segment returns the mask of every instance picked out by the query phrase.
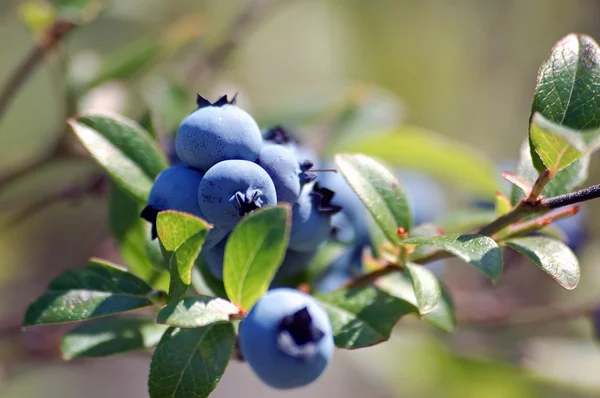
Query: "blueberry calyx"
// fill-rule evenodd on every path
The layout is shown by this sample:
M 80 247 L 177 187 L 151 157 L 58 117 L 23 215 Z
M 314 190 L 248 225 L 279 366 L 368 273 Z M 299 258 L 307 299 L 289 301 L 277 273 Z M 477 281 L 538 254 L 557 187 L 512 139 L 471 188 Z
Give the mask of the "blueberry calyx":
M 323 331 L 317 328 L 314 324 L 307 307 L 304 307 L 294 313 L 283 318 L 279 325 L 280 332 L 278 338 L 277 345 L 280 351 L 291 356 L 308 361 L 314 358 L 317 352 L 316 345 L 325 335 Z
M 268 129 L 264 136 L 264 141 L 271 141 L 277 144 L 282 145 L 292 143 L 298 143 L 298 140 L 287 130 L 280 125 Z
M 141 218 L 151 223 L 152 227 L 151 228 L 151 239 L 153 240 L 158 237 L 156 224 L 157 216 L 161 210 L 154 207 L 155 206 L 147 205 L 140 214 Z
M 197 94 L 196 102 L 199 109 L 212 106 L 217 107 L 221 107 L 225 105 L 237 105 L 237 97 L 238 93 L 236 93 L 229 101 L 227 95 L 224 95 L 214 102 L 210 102 L 199 94 Z
M 243 216 L 253 211 L 262 207 L 263 200 L 261 196 L 263 194 L 261 190 L 253 189 L 249 189 L 244 193 L 237 191 L 234 196 L 237 202 L 239 209 L 239 215 Z
M 317 200 L 317 206 L 318 211 L 324 213 L 333 214 L 337 213 L 342 210 L 342 207 L 337 205 L 332 204 L 331 201 L 335 195 L 335 192 L 331 190 L 324 187 L 320 187 L 319 183 L 315 183 L 313 187 L 313 191 L 311 193 L 314 199 L 312 200 Z
M 299 172 L 300 185 L 302 186 L 312 181 L 316 178 L 316 173 L 309 171 L 313 168 L 313 164 L 310 160 L 305 160 L 299 163 L 300 173 Z

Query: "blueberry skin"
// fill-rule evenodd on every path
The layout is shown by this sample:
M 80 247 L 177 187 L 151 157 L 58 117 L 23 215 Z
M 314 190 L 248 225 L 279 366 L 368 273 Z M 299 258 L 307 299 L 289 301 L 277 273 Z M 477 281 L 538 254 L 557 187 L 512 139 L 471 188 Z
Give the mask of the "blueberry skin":
M 158 175 L 153 184 L 148 199 L 147 204 L 159 210 L 173 210 L 185 212 L 204 219 L 203 213 L 199 206 L 197 192 L 204 175 L 203 173 L 186 166 L 179 165 L 170 167 L 164 170 Z
M 221 106 L 213 105 L 201 107 L 186 117 L 179 127 L 176 137 L 176 153 L 183 162 L 202 171 L 206 171 L 221 161 L 232 159 L 239 159 L 254 162 L 257 158 L 262 145 L 262 135 L 256 122 L 248 113 L 235 105 L 227 104 Z
M 292 208 L 292 226 L 289 239 L 288 248 L 297 251 L 302 252 L 313 251 L 319 248 L 329 237 L 331 230 L 331 214 L 319 211 L 319 197 L 313 193 L 309 186 L 305 188 L 300 195 L 297 202 Z
M 240 349 L 244 358 L 258 377 L 266 384 L 276 389 L 288 389 L 305 386 L 316 380 L 323 372 L 331 359 L 334 349 L 333 332 L 327 313 L 317 301 L 309 295 L 293 289 L 285 288 L 280 288 L 269 291 L 260 298 L 244 320 L 240 323 L 239 338 Z M 281 324 L 284 318 L 295 314 L 306 308 L 310 316 L 310 323 L 320 332 L 321 336 L 316 342 L 309 343 L 314 347 L 313 355 L 306 357 L 291 354 L 277 342 L 281 339 Z
M 201 218 L 205 219 L 198 202 L 198 189 L 205 173 L 203 173 L 184 165 L 172 166 L 162 171 L 157 177 L 152 186 L 148 199 L 148 204 L 158 210 L 173 210 L 185 212 Z M 213 247 L 219 243 L 230 231 L 230 229 L 214 227 L 208 234 L 204 243 L 204 247 L 209 248 Z
M 277 196 L 278 202 L 286 202 L 292 204 L 296 203 L 301 189 L 299 176 L 300 172 L 299 165 L 293 153 L 283 145 L 268 144 L 263 146 L 257 158 L 256 163 L 266 171 L 273 181 Z
M 245 160 L 226 160 L 218 163 L 207 171 L 198 188 L 197 195 L 201 211 L 205 215 L 207 220 L 219 228 L 232 229 L 243 216 L 253 210 L 265 206 L 276 205 L 277 201 L 276 191 L 273 182 L 265 170 L 256 164 Z

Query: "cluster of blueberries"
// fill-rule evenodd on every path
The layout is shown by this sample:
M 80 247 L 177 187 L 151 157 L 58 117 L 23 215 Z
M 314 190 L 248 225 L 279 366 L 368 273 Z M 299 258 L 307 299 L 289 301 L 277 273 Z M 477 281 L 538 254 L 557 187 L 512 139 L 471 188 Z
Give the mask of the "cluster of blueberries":
M 334 216 L 341 212 L 342 206 L 331 203 L 335 193 L 315 178 L 316 174 L 311 170 L 317 161 L 316 155 L 307 148 L 303 147 L 287 132 L 279 127 L 262 132 L 253 118 L 246 112 L 237 106 L 235 96 L 231 101 L 225 96 L 212 103 L 198 95 L 198 108 L 182 121 L 175 138 L 175 151 L 179 161 L 158 175 L 152 187 L 142 217 L 152 223 L 152 238 L 156 238 L 156 215 L 162 210 L 177 210 L 200 217 L 213 224 L 200 254 L 216 278 L 222 279 L 224 251 L 227 238 L 238 222 L 246 215 L 259 208 L 285 202 L 292 205 L 292 224 L 288 248 L 277 277 L 282 278 L 298 273 L 308 266 L 319 248 L 326 243 L 332 233 Z M 325 310 L 308 294 L 289 288 L 275 288 L 261 297 L 240 325 L 239 340 L 241 353 L 258 376 L 268 385 L 283 389 L 304 386 L 318 378 L 330 360 L 334 349 L 332 328 Z
M 225 244 L 231 231 L 244 216 L 259 208 L 285 202 L 292 205 L 292 223 L 288 249 L 275 278 L 276 282 L 299 273 L 308 267 L 319 249 L 330 240 L 342 243 L 345 248 L 319 279 L 316 288 L 324 293 L 338 288 L 360 271 L 363 248 L 371 246 L 368 214 L 362 202 L 339 173 L 327 172 L 316 174 L 314 167 L 321 161 L 312 150 L 300 144 L 294 136 L 280 126 L 262 132 L 252 117 L 225 96 L 212 103 L 198 95 L 197 102 L 198 108 L 183 120 L 175 137 L 175 156 L 171 156 L 172 166 L 160 173 L 154 183 L 142 216 L 152 224 L 152 238 L 156 238 L 156 215 L 162 210 L 177 210 L 195 215 L 213 224 L 199 255 L 215 277 L 222 279 Z M 309 295 L 291 288 L 274 288 L 261 297 L 240 325 L 239 336 L 240 351 L 259 378 L 272 387 L 283 389 L 307 385 L 318 378 L 330 360 L 334 349 L 332 328 L 326 313 L 319 303 Z M 429 221 L 445 209 L 444 192 L 433 182 L 421 176 L 404 172 L 401 177 L 408 189 L 408 198 L 416 224 Z

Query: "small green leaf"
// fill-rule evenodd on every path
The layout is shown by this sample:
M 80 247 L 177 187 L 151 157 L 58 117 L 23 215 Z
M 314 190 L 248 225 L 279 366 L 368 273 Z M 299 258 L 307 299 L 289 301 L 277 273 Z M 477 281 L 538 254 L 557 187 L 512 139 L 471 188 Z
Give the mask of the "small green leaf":
M 266 292 L 284 257 L 289 238 L 291 219 L 291 212 L 288 205 L 279 205 L 275 207 L 258 210 L 242 219 L 230 235 L 226 244 L 224 260 L 224 284 L 227 295 L 232 302 L 244 310 L 249 310 L 254 304 L 256 300 Z
M 421 171 L 465 189 L 475 194 L 491 197 L 494 192 L 499 189 L 496 169 L 494 163 L 482 155 L 480 151 L 463 144 L 449 140 L 445 137 L 415 126 L 405 126 L 393 130 L 363 134 L 363 138 L 339 147 L 334 148 L 335 152 L 358 152 L 378 158 L 393 166 L 401 166 Z
M 563 287 L 569 290 L 573 289 L 577 286 L 580 276 L 579 262 L 576 256 L 566 244 L 560 241 L 546 237 L 535 236 L 510 239 L 506 242 L 508 246 L 524 255 L 536 264 L 545 272 L 551 276 Z
M 353 289 L 342 289 L 329 294 L 316 296 L 328 313 L 333 327 L 335 343 L 338 348 L 355 349 L 374 345 L 387 340 L 390 336 L 392 329 L 399 319 L 405 315 L 416 312 L 416 308 L 411 304 L 403 300 L 394 297 L 372 286 Z
M 191 274 L 194 263 L 199 254 L 208 233 L 212 226 L 205 221 L 188 213 L 168 210 L 160 212 L 157 217 L 156 225 L 159 238 L 164 250 L 165 259 L 169 265 L 171 280 L 171 286 L 169 292 L 169 296 L 170 302 L 176 301 L 180 299 L 187 289 L 191 282 Z
M 101 319 L 84 324 L 68 332 L 63 338 L 61 344 L 61 351 L 63 359 L 68 360 L 79 358 L 103 357 L 126 352 L 150 348 L 157 345 L 167 326 L 157 324 L 151 319 L 118 317 Z
M 411 280 L 414 291 L 419 312 L 423 315 L 432 311 L 438 303 L 442 295 L 441 286 L 438 279 L 430 270 L 423 266 L 406 262 L 406 269 Z
M 60 19 L 70 21 L 77 24 L 87 23 L 94 19 L 102 8 L 102 3 L 97 0 L 57 0 L 55 3 L 56 12 Z
M 395 243 L 399 242 L 397 231 L 399 227 L 403 227 L 408 231 L 412 228 L 412 222 L 407 200 L 396 177 L 382 165 L 373 159 L 359 154 L 339 154 L 335 156 L 335 161 L 340 171 L 348 183 L 360 198 L 390 242 Z
M 163 324 L 184 328 L 192 328 L 204 326 L 219 322 L 228 322 L 231 316 L 239 313 L 238 308 L 230 302 L 221 298 L 203 296 L 198 297 L 186 297 L 176 303 L 172 303 L 163 308 L 159 313 L 157 317 L 157 322 Z
M 90 319 L 119 313 L 151 305 L 152 303 L 147 296 L 153 289 L 142 280 L 110 263 L 92 259 L 83 268 L 66 271 L 53 280 L 44 294 L 28 306 L 22 326 L 71 322 Z
M 529 133 L 530 142 L 537 155 L 546 168 L 555 173 L 567 167 L 582 157 L 587 151 L 586 145 L 580 138 L 578 133 L 555 124 L 545 119 L 540 113 L 535 113 L 532 118 Z
M 232 354 L 236 336 L 232 323 L 219 323 L 197 328 L 182 329 L 178 328 L 170 328 L 166 331 L 158 345 L 152 359 L 148 384 L 150 398 L 206 398 L 215 389 L 225 370 Z
M 433 326 L 445 332 L 453 332 L 456 326 L 455 308 L 452 299 L 447 290 L 444 286 L 440 284 L 442 292 L 441 297 L 437 304 L 429 313 L 422 315 L 422 319 L 429 323 Z M 415 306 L 416 313 L 417 301 L 413 287 L 409 276 L 404 273 L 395 273 L 381 278 L 377 282 L 377 287 L 388 294 L 410 303 Z
M 588 179 L 588 171 L 590 159 L 590 155 L 586 155 L 567 167 L 558 172 L 556 176 L 547 184 L 542 193 L 544 197 L 552 197 L 568 193 L 582 185 Z M 520 159 L 517 168 L 517 174 L 526 181 L 533 184 L 538 176 L 538 172 L 534 167 L 528 140 L 525 140 L 520 151 Z M 515 205 L 526 196 L 522 192 L 518 187 L 513 187 L 511 194 L 511 204 Z
M 453 255 L 474 266 L 487 277 L 493 280 L 497 280 L 502 271 L 503 265 L 502 253 L 497 243 L 489 237 L 481 235 L 465 234 L 454 234 L 430 238 L 418 237 L 409 239 L 402 242 L 403 244 L 414 245 L 428 245 L 437 247 Z
M 83 145 L 96 161 L 108 172 L 115 182 L 125 192 L 141 203 L 145 203 L 155 177 L 167 166 L 167 162 L 163 154 L 147 132 L 134 122 L 119 116 L 111 116 L 96 114 L 89 114 L 70 119 L 69 123 Z

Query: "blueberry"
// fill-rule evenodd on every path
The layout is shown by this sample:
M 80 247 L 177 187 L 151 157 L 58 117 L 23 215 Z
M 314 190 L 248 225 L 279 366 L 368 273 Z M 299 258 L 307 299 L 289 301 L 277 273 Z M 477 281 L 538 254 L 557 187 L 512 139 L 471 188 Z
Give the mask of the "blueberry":
M 226 95 L 213 104 L 198 96 L 198 109 L 186 117 L 179 127 L 176 137 L 176 151 L 179 158 L 185 163 L 202 171 L 206 171 L 219 162 L 231 159 L 238 159 L 254 162 L 257 158 L 262 145 L 262 137 L 259 127 L 251 116 L 235 105 L 235 99 L 228 101 Z
M 297 161 L 301 163 L 308 161 L 315 167 L 319 167 L 320 160 L 317 154 L 310 148 L 301 144 L 294 134 L 287 129 L 281 126 L 275 126 L 263 132 L 263 139 L 268 143 L 277 144 L 288 148 L 294 155 Z
M 315 183 L 312 187 L 307 186 L 308 189 L 303 190 L 297 202 L 292 208 L 292 225 L 288 247 L 293 250 L 298 251 L 313 251 L 320 247 L 329 237 L 331 230 L 331 216 L 341 210 L 340 206 L 335 206 L 331 202 L 334 192 Z
M 205 215 L 207 220 L 219 228 L 232 229 L 239 220 L 246 214 L 262 206 L 273 205 L 277 203 L 276 191 L 273 182 L 265 170 L 257 164 L 244 160 L 226 160 L 218 163 L 207 171 L 199 186 L 197 194 L 201 211 Z
M 299 163 L 296 160 L 293 153 L 285 146 L 268 144 L 263 146 L 260 152 L 256 163 L 266 171 L 273 181 L 277 196 L 278 201 L 293 204 L 297 201 L 301 189 L 300 176 L 301 172 Z
M 331 359 L 334 349 L 333 332 L 327 313 L 317 301 L 309 295 L 293 289 L 279 288 L 270 291 L 260 298 L 244 320 L 240 323 L 239 340 L 241 354 L 255 373 L 265 384 L 278 389 L 288 389 L 305 386 L 315 381 L 323 372 Z
M 357 246 L 349 246 L 334 260 L 322 276 L 317 281 L 315 285 L 316 290 L 322 293 L 328 293 L 343 287 L 352 277 L 352 270 L 354 270 L 362 268 L 362 248 Z
M 162 171 L 157 177 L 154 182 L 149 195 L 146 208 L 142 212 L 141 216 L 152 224 L 152 230 L 151 235 L 153 239 L 157 237 L 156 224 L 156 219 L 158 212 L 165 210 L 174 210 L 188 213 L 200 218 L 205 219 L 198 202 L 198 190 L 203 177 L 204 173 L 183 165 L 176 165 L 168 168 Z M 215 227 L 209 232 L 203 246 L 212 247 L 219 243 L 230 231 L 231 229 Z
M 569 217 L 557 220 L 554 224 L 564 232 L 567 238 L 566 244 L 575 252 L 578 252 L 586 242 L 588 236 L 587 217 L 585 209 L 582 207 L 579 212 Z

